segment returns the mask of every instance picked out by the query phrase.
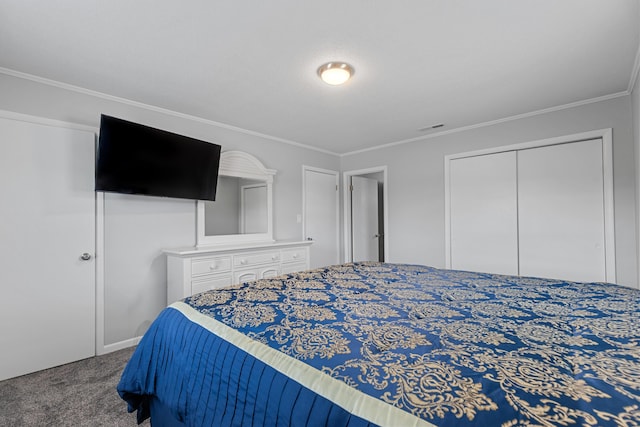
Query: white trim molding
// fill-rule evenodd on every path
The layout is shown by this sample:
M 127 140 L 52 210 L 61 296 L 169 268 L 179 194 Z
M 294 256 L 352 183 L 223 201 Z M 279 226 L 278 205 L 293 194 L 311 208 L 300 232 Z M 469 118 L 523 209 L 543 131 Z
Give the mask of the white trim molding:
M 607 95 L 543 109 L 480 123 L 463 126 L 431 134 L 389 143 L 363 149 L 340 154 L 341 157 L 358 154 L 370 151 L 387 148 L 399 145 L 426 140 L 442 136 L 495 125 L 503 123 L 540 115 L 595 103 L 610 100 L 629 95 L 630 91 L 623 91 Z
M 627 90 L 627 94 L 631 94 L 633 92 L 637 79 L 637 77 L 640 71 L 640 36 L 638 41 L 639 41 L 638 49 L 636 53 L 634 64 L 631 72 L 630 79 Z
M 155 112 L 196 122 L 261 138 L 311 150 L 331 155 L 339 156 L 339 154 L 328 150 L 286 139 L 250 130 L 204 118 L 140 102 L 77 86 L 6 68 L 0 66 L 0 74 L 2 74 L 35 82 L 41 84 L 66 90 L 122 104 Z
M 104 354 L 113 352 L 127 348 L 133 347 L 138 345 L 142 338 L 142 336 L 132 338 L 103 346 L 103 352 L 97 355 Z
M 99 129 L 95 127 L 57 120 L 24 114 L 6 110 L 0 110 L 0 117 L 14 120 L 43 125 L 84 131 L 91 132 L 97 135 L 99 133 Z
M 77 86 L 6 68 L 0 66 L 0 74 L 11 76 L 62 89 L 143 109 L 208 125 L 274 141 L 331 155 L 342 157 L 428 139 L 449 134 L 456 133 L 520 119 L 589 104 L 629 95 L 633 90 L 637 75 L 640 68 L 640 49 L 639 47 L 631 74 L 627 90 L 611 94 L 538 110 L 485 122 L 477 123 L 431 134 L 403 140 L 395 141 L 375 146 L 343 153 L 339 153 L 302 143 L 270 135 L 183 113 L 111 95 Z
M 96 228 L 95 232 L 96 236 L 95 260 L 96 280 L 96 307 L 95 311 L 96 321 L 96 356 L 107 353 L 104 340 L 105 332 L 105 238 L 105 199 L 104 192 L 96 192 Z
M 379 172 L 383 172 L 383 196 L 384 250 L 384 261 L 389 262 L 391 255 L 389 249 L 389 221 L 388 202 L 389 198 L 388 193 L 388 169 L 386 165 L 362 169 L 343 172 L 343 191 L 344 235 L 344 262 L 352 262 L 351 221 L 351 192 L 349 191 L 350 179 L 353 176 L 365 175 Z

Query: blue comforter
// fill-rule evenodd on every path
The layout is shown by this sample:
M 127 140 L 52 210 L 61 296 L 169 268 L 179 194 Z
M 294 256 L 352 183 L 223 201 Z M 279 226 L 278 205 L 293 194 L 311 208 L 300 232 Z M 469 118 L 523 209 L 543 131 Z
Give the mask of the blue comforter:
M 148 415 L 148 399 L 153 395 L 170 408 L 174 416 L 189 425 L 320 425 L 324 426 L 403 425 L 474 426 L 633 425 L 640 422 L 640 291 L 607 284 L 577 283 L 446 270 L 414 265 L 356 263 L 288 275 L 195 295 L 166 309 L 148 330 L 124 372 L 118 390 L 141 420 Z

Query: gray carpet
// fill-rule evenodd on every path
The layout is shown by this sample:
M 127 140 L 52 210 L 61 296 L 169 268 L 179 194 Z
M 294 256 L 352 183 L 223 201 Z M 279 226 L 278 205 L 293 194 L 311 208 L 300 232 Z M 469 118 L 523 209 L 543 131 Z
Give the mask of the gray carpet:
M 115 352 L 0 382 L 0 426 L 92 426 L 108 426 L 112 427 L 127 426 L 136 426 L 135 414 L 128 413 L 126 404 L 117 394 L 116 387 L 123 369 L 134 348 L 130 348 Z M 142 425 L 149 426 L 148 420 Z

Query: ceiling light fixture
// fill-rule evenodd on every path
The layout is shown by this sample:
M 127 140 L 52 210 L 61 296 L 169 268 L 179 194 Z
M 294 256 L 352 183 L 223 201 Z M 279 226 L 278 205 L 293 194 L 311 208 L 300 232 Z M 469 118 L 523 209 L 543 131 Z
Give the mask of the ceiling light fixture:
M 342 62 L 329 62 L 319 67 L 317 71 L 320 78 L 326 83 L 332 85 L 340 85 L 346 82 L 355 72 L 354 68 L 349 64 Z

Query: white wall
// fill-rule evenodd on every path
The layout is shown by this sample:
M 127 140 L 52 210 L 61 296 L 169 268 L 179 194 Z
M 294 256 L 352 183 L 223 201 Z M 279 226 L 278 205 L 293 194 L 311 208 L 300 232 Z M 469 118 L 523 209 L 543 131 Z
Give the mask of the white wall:
M 242 150 L 253 154 L 269 168 L 278 170 L 274 183 L 274 236 L 278 239 L 302 239 L 301 224 L 296 223 L 296 214 L 301 213 L 301 164 L 334 170 L 353 170 L 388 164 L 389 204 L 389 261 L 422 263 L 444 267 L 444 155 L 553 137 L 609 127 L 613 128 L 617 273 L 619 283 L 637 286 L 636 217 L 636 184 L 640 189 L 640 182 L 635 173 L 636 161 L 640 164 L 639 87 L 629 96 L 461 132 L 453 133 L 411 143 L 345 156 L 341 159 L 331 155 L 241 132 L 229 128 L 170 114 L 117 100 L 0 74 L 0 109 L 98 127 L 100 114 L 104 113 L 221 144 L 224 150 Z M 121 343 L 141 335 L 166 303 L 166 263 L 161 248 L 195 245 L 195 202 L 190 201 L 112 194 L 105 194 L 105 217 L 105 308 L 105 345 Z
M 334 170 L 339 169 L 339 157 L 280 142 L 226 127 L 171 114 L 115 99 L 31 80 L 0 74 L 0 109 L 99 128 L 99 115 L 103 113 L 220 144 L 224 150 L 241 150 L 255 155 L 266 167 L 278 170 L 274 180 L 274 237 L 281 240 L 302 239 L 301 225 L 296 220 L 296 215 L 302 211 L 302 164 Z M 195 245 L 195 201 L 113 194 L 104 194 L 105 271 L 104 278 L 104 344 L 113 349 L 141 335 L 166 304 L 166 261 L 161 248 Z
M 615 221 L 616 225 L 616 263 L 617 283 L 638 287 L 636 243 L 636 181 L 630 96 L 626 96 L 613 99 L 459 132 L 454 132 L 410 143 L 402 144 L 341 157 L 341 169 L 346 171 L 384 165 L 388 165 L 389 225 L 387 235 L 389 242 L 388 260 L 392 262 L 420 263 L 440 267 L 445 267 L 444 202 L 444 155 L 531 141 L 613 127 Z
M 631 96 L 633 129 L 633 136 L 635 152 L 636 172 L 636 193 L 637 207 L 636 214 L 638 235 L 637 234 L 638 266 L 638 277 L 640 277 L 640 73 L 638 73 L 635 82 Z

